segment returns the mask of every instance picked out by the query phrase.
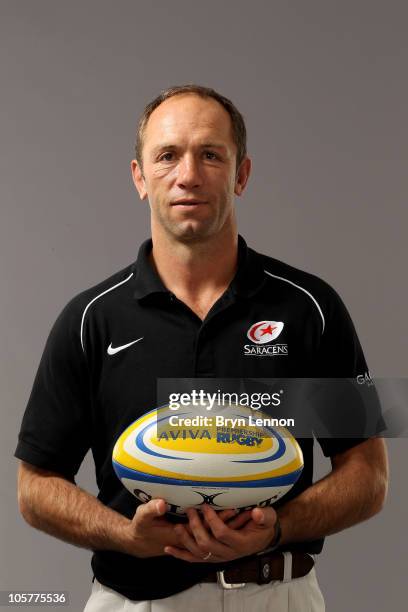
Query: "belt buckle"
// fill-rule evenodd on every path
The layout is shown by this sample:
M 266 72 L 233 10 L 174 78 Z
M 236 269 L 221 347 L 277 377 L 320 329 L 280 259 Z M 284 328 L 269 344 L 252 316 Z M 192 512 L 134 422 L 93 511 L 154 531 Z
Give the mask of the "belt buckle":
M 237 589 L 245 587 L 247 583 L 228 583 L 225 581 L 224 572 L 226 570 L 216 571 L 217 577 L 217 581 L 220 586 L 224 589 L 230 590 L 231 589 Z

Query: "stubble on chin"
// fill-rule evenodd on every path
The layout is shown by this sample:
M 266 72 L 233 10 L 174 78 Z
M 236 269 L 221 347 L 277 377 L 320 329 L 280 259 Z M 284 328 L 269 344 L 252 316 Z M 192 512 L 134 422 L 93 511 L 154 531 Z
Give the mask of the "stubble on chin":
M 164 232 L 171 241 L 186 244 L 198 244 L 206 242 L 216 231 L 214 225 L 215 225 L 214 220 L 208 220 L 208 222 L 200 222 L 176 221 L 166 218 L 157 211 L 156 215 L 152 215 L 152 222 L 159 229 L 160 233 Z
M 190 245 L 204 243 L 210 238 L 213 233 L 210 227 L 195 227 L 191 224 L 181 228 L 181 224 L 175 224 L 165 228 L 165 230 L 171 240 L 181 243 Z

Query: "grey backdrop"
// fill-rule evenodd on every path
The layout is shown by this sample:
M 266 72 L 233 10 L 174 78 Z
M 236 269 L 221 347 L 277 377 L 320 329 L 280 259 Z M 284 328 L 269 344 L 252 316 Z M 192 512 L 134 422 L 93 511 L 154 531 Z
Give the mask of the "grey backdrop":
M 148 207 L 137 199 L 129 174 L 136 120 L 144 105 L 165 86 L 193 81 L 214 87 L 233 99 L 246 117 L 254 169 L 247 193 L 237 204 L 241 232 L 255 248 L 325 278 L 339 291 L 350 310 L 374 376 L 406 376 L 407 304 L 406 269 L 407 117 L 407 6 L 405 2 L 349 1 L 190 2 L 89 1 L 0 0 L 1 163 L 0 170 L 2 217 L 0 243 L 1 289 L 1 442 L 0 589 L 68 589 L 73 612 L 81 609 L 90 589 L 90 553 L 60 542 L 28 527 L 17 513 L 15 486 L 16 461 L 12 458 L 18 429 L 47 334 L 58 313 L 72 296 L 135 260 L 139 242 L 148 235 Z M 401 609 L 406 599 L 406 531 L 407 495 L 403 473 L 407 456 L 406 440 L 390 440 L 389 446 L 392 472 L 389 499 L 385 511 L 370 521 L 328 539 L 319 564 L 320 580 L 330 611 L 372 612 Z M 79 483 L 95 493 L 93 470 L 88 458 L 80 472 Z M 329 468 L 319 457 L 317 476 Z

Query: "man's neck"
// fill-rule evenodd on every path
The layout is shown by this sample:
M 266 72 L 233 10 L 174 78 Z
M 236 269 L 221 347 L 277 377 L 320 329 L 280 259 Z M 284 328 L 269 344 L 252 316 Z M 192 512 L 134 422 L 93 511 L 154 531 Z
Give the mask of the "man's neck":
M 180 299 L 188 304 L 193 310 L 208 311 L 211 306 L 226 289 L 234 276 L 237 268 L 238 252 L 238 237 L 234 228 L 202 242 L 194 243 L 185 243 L 169 239 L 152 231 L 153 246 L 151 257 L 151 261 L 165 286 Z

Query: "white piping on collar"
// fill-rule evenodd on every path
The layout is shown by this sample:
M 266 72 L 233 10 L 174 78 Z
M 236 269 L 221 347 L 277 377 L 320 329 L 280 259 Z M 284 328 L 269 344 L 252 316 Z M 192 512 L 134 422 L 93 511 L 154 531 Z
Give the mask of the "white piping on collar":
M 80 336 L 82 349 L 85 354 L 83 338 L 84 321 L 87 312 L 90 306 L 99 298 L 123 284 L 127 282 L 133 275 L 133 271 L 127 278 L 123 280 L 111 287 L 96 296 L 88 303 L 83 312 L 81 321 Z
M 322 328 L 322 334 L 324 333 L 325 327 L 325 319 L 321 308 L 317 301 L 311 293 L 301 286 L 286 278 L 272 274 L 266 270 L 263 271 L 270 276 L 278 279 L 288 283 L 302 291 L 309 296 L 315 305 L 319 313 L 322 320 L 323 327 Z

